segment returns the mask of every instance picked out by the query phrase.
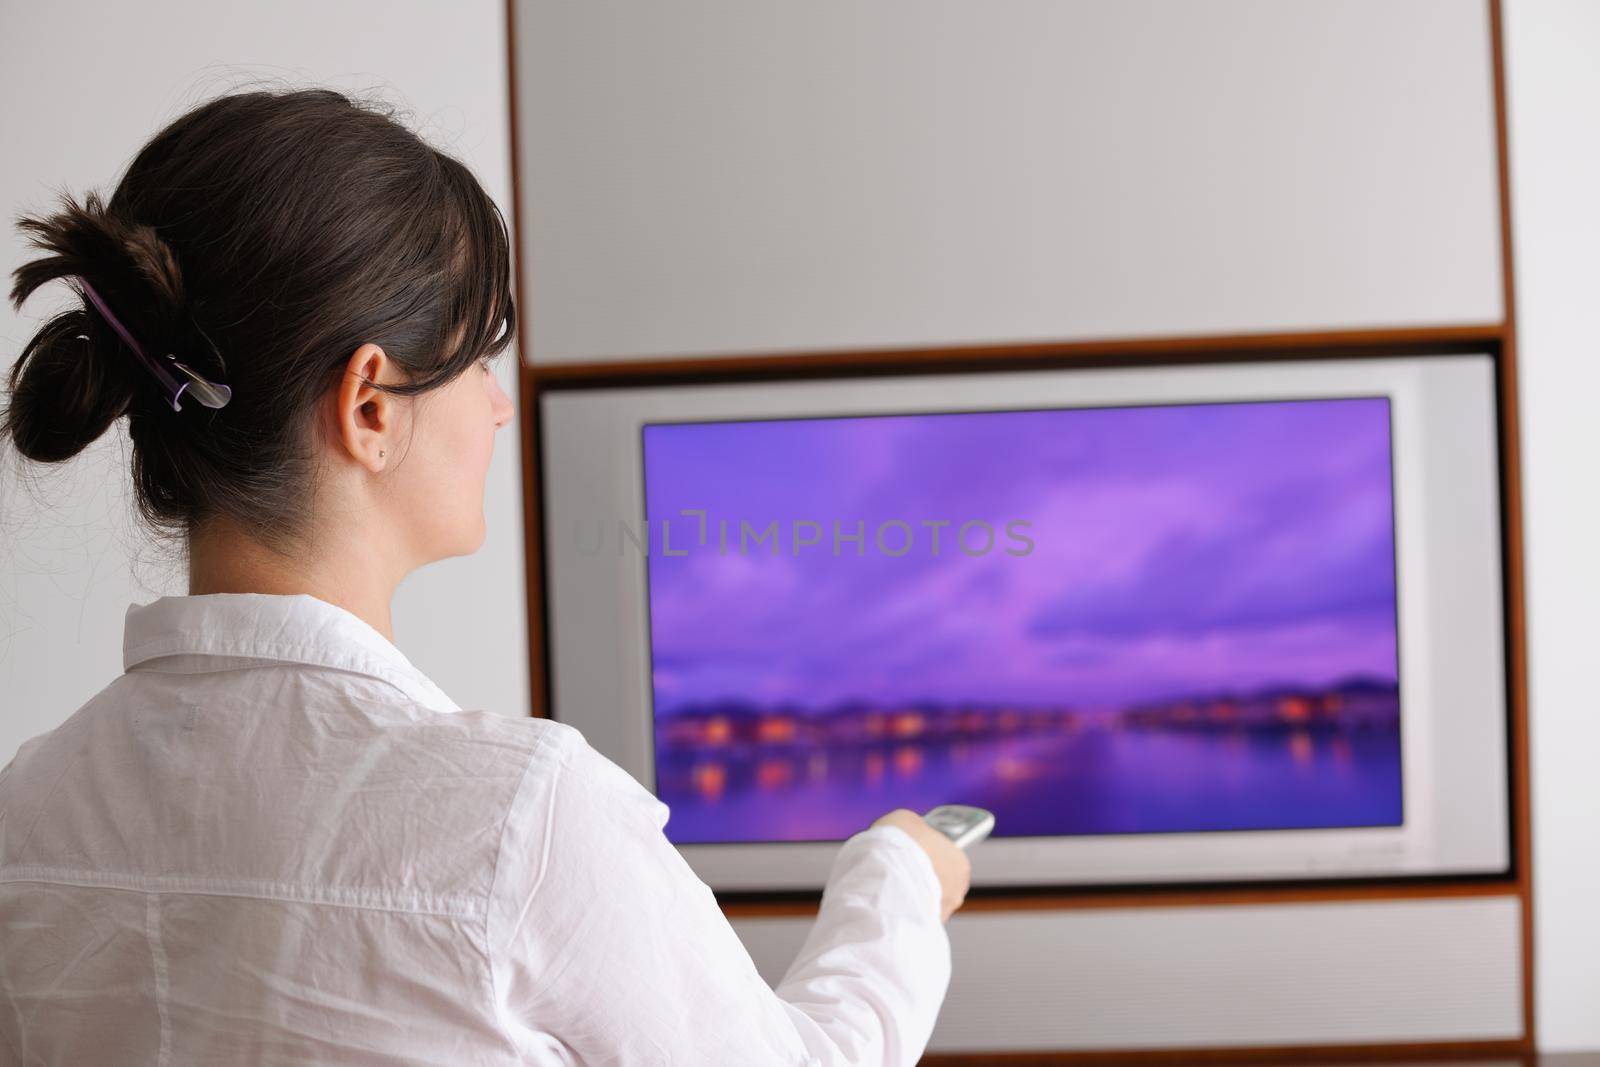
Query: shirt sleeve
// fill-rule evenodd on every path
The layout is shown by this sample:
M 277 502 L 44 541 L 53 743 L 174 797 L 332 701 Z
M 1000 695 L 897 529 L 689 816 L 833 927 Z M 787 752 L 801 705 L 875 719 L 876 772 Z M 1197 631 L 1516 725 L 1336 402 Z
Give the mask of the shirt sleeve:
M 931 861 L 910 836 L 896 827 L 875 827 L 851 837 L 836 854 L 815 925 L 776 990 L 765 982 L 713 895 L 662 831 L 670 810 L 633 777 L 577 737 L 530 772 L 505 833 L 488 923 L 491 961 L 502 1018 L 525 1052 L 559 1050 L 572 1062 L 588 1065 L 728 1065 L 732 1067 L 912 1067 L 929 1038 L 951 976 L 949 940 L 940 916 L 940 888 Z

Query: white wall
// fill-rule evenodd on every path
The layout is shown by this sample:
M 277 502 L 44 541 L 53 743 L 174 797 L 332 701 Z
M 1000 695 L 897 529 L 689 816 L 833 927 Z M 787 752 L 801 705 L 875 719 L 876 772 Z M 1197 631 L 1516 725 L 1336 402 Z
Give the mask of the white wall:
M 118 4 L 76 1 L 0 6 L 0 145 L 0 206 L 5 216 L 0 248 L 5 290 L 27 249 L 10 222 L 20 212 L 49 208 L 55 188 L 109 192 L 138 147 L 167 122 L 204 98 L 264 78 L 378 93 L 415 113 L 411 127 L 473 168 L 508 218 L 512 218 L 504 6 L 499 0 L 462 0 L 448 5 L 419 0 L 281 0 L 270 5 L 189 0 Z M 0 481 L 0 766 L 25 739 L 53 727 L 121 672 L 121 635 L 126 605 L 185 590 L 180 574 L 151 547 L 130 514 L 125 434 L 119 431 L 29 492 L 18 480 L 16 455 L 8 451 Z M 524 715 L 528 706 L 518 425 L 511 423 L 500 433 L 488 484 L 486 545 L 474 556 L 425 567 L 402 586 L 394 610 L 396 641 L 403 651 L 462 705 Z M 18 313 L 7 304 L 0 311 L 0 367 L 9 367 L 35 328 L 70 299 L 64 284 L 38 292 Z M 501 360 L 503 381 L 514 398 L 514 356 Z
M 1600 640 L 1600 293 L 1600 6 L 1589 0 L 1509 0 L 1505 11 L 1514 258 L 1517 294 L 1531 711 L 1536 945 L 1537 1030 L 1542 1048 L 1550 1050 L 1600 1049 L 1600 790 L 1595 769 L 1600 752 L 1600 683 L 1596 675 L 1596 647 Z

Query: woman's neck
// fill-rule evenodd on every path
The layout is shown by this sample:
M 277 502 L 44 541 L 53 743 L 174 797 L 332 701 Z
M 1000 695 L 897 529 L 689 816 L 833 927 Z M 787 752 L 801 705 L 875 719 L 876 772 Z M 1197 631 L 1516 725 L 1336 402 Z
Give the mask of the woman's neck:
M 390 605 L 400 578 L 381 565 L 381 553 L 361 551 L 354 546 L 319 545 L 305 550 L 305 558 L 290 557 L 273 551 L 237 529 L 213 523 L 202 532 L 197 531 L 189 540 L 189 594 L 225 593 L 306 594 L 351 612 L 393 643 Z

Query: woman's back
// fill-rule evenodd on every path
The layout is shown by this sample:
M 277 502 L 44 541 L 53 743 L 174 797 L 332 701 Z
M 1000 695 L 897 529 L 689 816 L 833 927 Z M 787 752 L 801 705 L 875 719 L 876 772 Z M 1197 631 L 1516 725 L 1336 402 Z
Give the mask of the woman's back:
M 124 674 L 55 731 L 26 744 L 0 779 L 0 1047 L 20 1063 L 587 1063 L 732 1065 L 913 1062 L 925 1045 L 949 980 L 948 940 L 939 916 L 939 883 L 923 851 L 896 827 L 868 829 L 842 847 L 816 928 L 776 994 L 762 979 L 706 888 L 661 833 L 668 808 L 565 724 L 460 711 L 386 640 L 348 612 L 305 595 L 215 594 L 166 598 L 128 611 Z
M 529 760 L 541 748 L 573 744 L 570 728 L 542 720 L 513 721 L 460 712 L 354 618 L 309 597 L 172 598 L 130 610 L 125 673 L 58 729 L 28 744 L 0 779 L 0 923 L 7 931 L 1 984 L 20 1024 L 22 1062 L 351 1062 L 387 1056 L 417 1063 L 460 1063 L 512 1057 L 483 988 L 487 909 L 504 829 L 524 776 L 555 764 Z

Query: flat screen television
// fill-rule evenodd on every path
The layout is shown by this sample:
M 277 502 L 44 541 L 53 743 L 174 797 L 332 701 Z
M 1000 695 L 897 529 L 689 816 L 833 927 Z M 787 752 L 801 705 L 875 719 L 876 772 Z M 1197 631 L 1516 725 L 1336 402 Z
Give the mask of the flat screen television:
M 543 511 L 553 708 L 671 808 L 665 833 L 715 890 L 816 889 L 839 842 L 893 808 L 965 802 L 996 813 L 973 884 L 1054 886 L 1483 874 L 1505 871 L 1510 856 L 1496 401 L 1492 358 L 1463 355 L 556 389 L 541 394 Z

